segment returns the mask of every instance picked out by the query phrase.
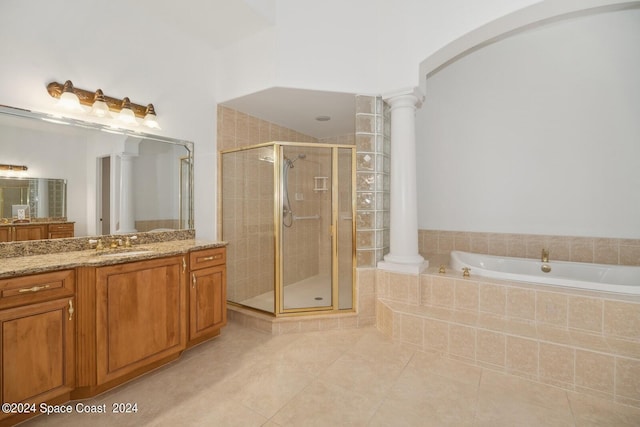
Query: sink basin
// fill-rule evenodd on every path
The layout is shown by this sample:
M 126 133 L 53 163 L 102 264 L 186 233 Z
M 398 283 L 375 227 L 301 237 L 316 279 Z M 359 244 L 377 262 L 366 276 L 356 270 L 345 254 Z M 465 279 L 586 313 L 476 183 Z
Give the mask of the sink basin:
M 125 257 L 139 255 L 148 254 L 152 252 L 151 250 L 134 250 L 132 251 L 125 251 L 105 252 L 99 253 L 98 256 L 105 257 Z

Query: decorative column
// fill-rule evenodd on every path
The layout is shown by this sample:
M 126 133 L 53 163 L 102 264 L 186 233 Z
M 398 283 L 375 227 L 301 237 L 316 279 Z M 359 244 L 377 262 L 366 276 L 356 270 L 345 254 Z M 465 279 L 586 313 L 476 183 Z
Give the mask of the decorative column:
M 416 167 L 415 118 L 415 112 L 422 104 L 423 97 L 416 88 L 384 97 L 385 101 L 389 104 L 391 115 L 391 157 L 390 180 L 391 189 L 390 194 L 391 203 L 390 210 L 390 251 L 378 265 L 380 269 L 397 272 L 418 274 L 428 267 L 428 263 L 418 252 L 417 196 Z
M 134 205 L 135 201 L 134 197 L 133 178 L 133 159 L 138 155 L 127 153 L 120 153 L 120 205 L 119 226 L 118 233 L 130 233 L 137 232 L 135 225 Z

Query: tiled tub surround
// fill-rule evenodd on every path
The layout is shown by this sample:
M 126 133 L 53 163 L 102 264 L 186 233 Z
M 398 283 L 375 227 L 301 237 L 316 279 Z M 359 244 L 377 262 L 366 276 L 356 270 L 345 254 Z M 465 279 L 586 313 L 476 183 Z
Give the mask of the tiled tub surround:
M 551 260 L 607 264 L 630 265 L 640 266 L 640 239 L 630 239 L 522 234 L 470 232 L 435 230 L 419 230 L 419 244 L 420 254 L 430 259 L 434 255 L 447 255 L 453 250 L 457 250 L 483 254 L 527 258 L 540 258 L 542 248 L 547 249 Z
M 484 367 L 573 391 L 597 396 L 640 408 L 640 298 L 590 291 L 584 291 L 475 277 L 463 278 L 459 272 L 438 273 L 436 265 L 420 276 L 376 271 L 376 320 L 378 329 L 395 340 L 426 350 L 435 350 L 451 358 L 460 359 Z

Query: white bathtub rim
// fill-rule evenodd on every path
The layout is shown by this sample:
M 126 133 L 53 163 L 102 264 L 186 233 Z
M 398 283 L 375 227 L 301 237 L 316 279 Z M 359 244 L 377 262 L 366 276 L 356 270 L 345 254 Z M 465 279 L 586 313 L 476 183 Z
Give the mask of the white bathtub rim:
M 455 271 L 460 271 L 464 267 L 470 267 L 471 278 L 477 276 L 499 280 L 517 282 L 535 285 L 543 285 L 558 289 L 586 291 L 594 291 L 600 293 L 608 293 L 633 297 L 640 297 L 640 282 L 637 286 L 631 285 L 623 285 L 611 283 L 607 283 L 593 282 L 552 277 L 535 276 L 529 275 L 510 273 L 486 269 L 463 261 L 459 258 L 466 254 L 474 256 L 487 257 L 494 259 L 513 259 L 523 261 L 527 261 L 542 264 L 540 260 L 529 258 L 521 258 L 491 255 L 468 252 L 455 250 L 450 253 L 450 267 Z M 546 264 L 553 266 L 560 264 L 587 264 L 563 261 L 552 261 Z M 629 267 L 627 266 L 612 266 L 615 267 Z M 604 265 L 600 264 L 593 264 L 597 266 Z

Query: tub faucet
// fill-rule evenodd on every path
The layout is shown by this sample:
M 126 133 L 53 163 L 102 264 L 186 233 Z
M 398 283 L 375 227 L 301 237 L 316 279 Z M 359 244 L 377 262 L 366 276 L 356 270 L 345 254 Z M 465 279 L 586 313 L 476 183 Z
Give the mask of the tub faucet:
M 543 248 L 542 251 L 541 256 L 541 260 L 544 264 L 545 263 L 549 262 L 549 251 Z

